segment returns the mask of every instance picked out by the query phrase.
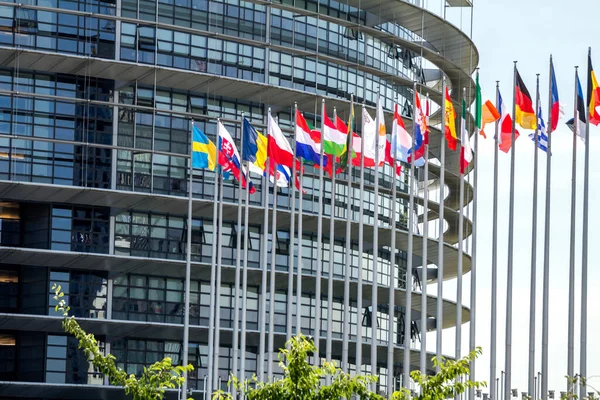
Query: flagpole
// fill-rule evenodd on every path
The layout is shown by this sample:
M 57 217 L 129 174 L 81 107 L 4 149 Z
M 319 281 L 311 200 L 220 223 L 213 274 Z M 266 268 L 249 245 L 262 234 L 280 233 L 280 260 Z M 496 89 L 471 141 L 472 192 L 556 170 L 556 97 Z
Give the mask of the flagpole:
M 552 127 L 554 122 L 552 120 L 553 90 L 553 81 L 554 73 L 552 55 L 550 55 L 549 70 L 549 89 L 547 141 L 546 190 L 545 217 L 544 252 L 543 300 L 542 321 L 542 353 L 541 400 L 547 400 L 548 396 L 548 354 L 549 350 L 548 346 L 549 326 L 549 285 L 550 225 L 551 199 L 551 153 Z
M 444 305 L 443 296 L 444 255 L 444 238 L 445 184 L 445 127 L 446 109 L 445 105 L 446 81 L 445 75 L 442 74 L 442 91 L 443 101 L 441 123 L 440 154 L 440 169 L 439 184 L 440 188 L 439 205 L 439 214 L 438 227 L 439 231 L 438 246 L 437 302 L 436 319 L 436 356 L 439 360 L 442 356 L 443 310 Z M 439 364 L 436 369 L 437 371 L 441 370 Z
M 459 212 L 458 235 L 458 252 L 457 285 L 456 308 L 456 321 L 455 352 L 455 358 L 458 360 L 461 356 L 462 334 L 462 286 L 463 264 L 463 249 L 464 223 L 463 219 L 464 211 L 464 173 L 461 172 L 459 178 Z M 461 117 L 461 136 L 464 129 L 465 120 Z M 466 97 L 466 88 L 463 87 L 463 101 Z M 464 145 L 461 141 L 461 147 Z
M 183 343 L 182 366 L 188 366 L 189 335 L 189 319 L 191 275 L 191 247 L 192 225 L 192 209 L 193 193 L 192 189 L 193 181 L 193 132 L 194 122 L 192 119 L 192 133 L 190 141 L 190 152 L 188 178 L 189 194 L 188 192 L 187 223 L 186 262 L 185 289 L 185 294 L 184 299 L 185 303 L 184 314 L 184 328 Z M 185 400 L 187 397 L 187 370 L 184 370 L 183 375 L 184 379 L 181 388 L 181 400 Z
M 246 345 L 247 315 L 247 289 L 248 277 L 247 279 L 248 261 L 249 235 L 249 188 L 248 185 L 245 194 L 244 227 L 244 252 L 242 276 L 242 318 L 241 339 L 240 352 L 241 356 L 240 365 L 240 373 L 239 380 L 244 382 L 245 378 Z M 247 161 L 248 175 L 250 170 L 249 161 Z
M 409 206 L 408 237 L 408 249 L 406 275 L 406 299 L 405 303 L 404 352 L 403 368 L 404 370 L 403 387 L 409 388 L 410 376 L 410 349 L 412 321 L 412 280 L 413 258 L 413 237 L 414 177 L 415 146 L 416 126 L 416 116 L 417 112 L 416 108 L 417 84 L 413 81 L 413 132 L 411 144 L 411 149 L 409 187 Z
M 578 109 L 577 105 L 578 101 L 578 67 L 575 67 L 575 100 L 573 125 L 572 174 L 571 203 L 571 207 L 570 250 L 569 275 L 569 303 L 568 326 L 568 347 L 567 374 L 568 378 L 574 378 L 574 331 L 575 317 L 574 312 L 575 292 L 575 255 L 576 203 L 576 181 L 577 171 L 576 162 L 577 148 L 576 143 L 579 124 Z M 567 393 L 573 393 L 573 386 L 569 381 L 567 389 Z
M 277 163 L 273 162 L 274 169 L 273 186 L 273 207 L 271 233 L 271 262 L 269 292 L 269 329 L 268 334 L 267 363 L 267 373 L 268 381 L 272 383 L 273 377 L 273 352 L 275 351 L 274 340 L 274 326 L 275 304 L 275 292 L 276 270 L 276 259 L 277 237 L 277 199 L 278 195 L 277 172 Z
M 207 384 L 206 392 L 210 396 L 212 396 L 213 383 L 214 347 L 215 300 L 215 287 L 214 283 L 216 280 L 217 234 L 218 206 L 218 191 L 220 175 L 220 166 L 217 164 L 215 171 L 215 189 L 213 207 L 213 240 L 212 245 L 210 286 L 209 297 L 210 295 L 209 306 L 210 311 L 209 318 L 208 356 L 206 386 Z M 218 134 L 217 136 L 217 145 L 218 143 Z
M 510 400 L 511 394 L 512 349 L 512 297 L 513 275 L 513 249 L 514 245 L 513 241 L 514 221 L 514 188 L 515 156 L 516 102 L 516 91 L 517 61 L 514 62 L 513 85 L 513 104 L 512 121 L 511 144 L 511 154 L 509 204 L 509 222 L 507 280 L 506 320 L 505 357 L 505 370 L 506 374 L 504 395 L 506 400 Z
M 333 272 L 334 264 L 333 260 L 334 256 L 335 236 L 334 233 L 335 223 L 334 219 L 335 215 L 335 189 L 336 183 L 335 172 L 335 156 L 331 155 L 330 159 L 332 163 L 331 192 L 330 220 L 329 229 L 329 239 L 328 288 L 327 314 L 328 318 L 327 325 L 326 354 L 326 360 L 331 363 L 332 355 L 332 317 L 333 287 Z M 334 121 L 336 121 L 336 109 L 334 106 Z M 326 380 L 328 384 L 332 383 L 328 375 Z M 320 145 L 324 146 L 323 141 Z
M 257 359 L 258 367 L 258 377 L 261 382 L 265 382 L 264 376 L 265 372 L 265 341 L 266 315 L 267 279 L 267 263 L 268 241 L 269 228 L 268 225 L 269 203 L 269 176 L 271 171 L 270 166 L 270 160 L 267 152 L 265 165 L 266 173 L 263 180 L 263 204 L 262 245 L 262 249 L 260 257 L 262 274 L 261 275 L 260 317 L 259 320 L 260 329 L 259 346 L 259 354 Z M 269 106 L 267 120 L 267 137 L 271 134 L 271 109 Z M 276 181 L 276 171 L 273 171 L 274 177 Z
M 352 179 L 353 136 L 352 127 L 353 116 L 354 96 L 351 94 L 348 134 L 351 138 L 346 142 L 350 144 L 350 147 L 346 149 L 347 153 L 347 176 L 346 221 L 345 264 L 348 270 L 344 271 L 344 311 L 343 328 L 342 359 L 342 370 L 348 374 L 349 370 L 348 360 L 350 329 L 350 278 L 351 272 L 350 268 L 351 264 L 351 252 L 352 240 L 351 242 L 352 232 L 352 202 L 354 198 L 353 194 Z
M 239 191 L 238 200 L 238 209 L 236 233 L 236 264 L 235 287 L 234 310 L 233 333 L 233 364 L 232 375 L 237 377 L 239 352 L 239 312 L 240 300 L 239 302 L 240 292 L 241 245 L 242 213 L 243 174 L 243 161 L 240 159 L 240 168 L 238 176 Z M 244 114 L 242 111 L 241 118 L 241 141 L 240 145 L 243 152 L 244 143 L 243 124 Z M 232 384 L 230 390 L 235 400 L 237 398 L 237 394 Z M 246 187 L 247 192 L 250 189 L 249 184 L 249 172 L 247 172 Z
M 583 225 L 582 242 L 582 259 L 581 292 L 581 323 L 580 356 L 580 376 L 587 378 L 587 318 L 588 264 L 588 218 L 589 196 L 589 141 L 590 113 L 589 109 L 590 99 L 588 99 L 586 108 L 586 127 L 585 138 L 584 161 Z M 581 384 L 580 387 L 580 398 L 583 399 L 586 395 L 586 385 Z M 589 61 L 591 58 L 591 46 L 588 50 Z M 588 86 L 591 86 L 591 76 L 588 76 Z
M 379 119 L 380 95 L 378 95 L 375 119 L 376 132 L 375 133 L 375 164 L 374 173 L 375 177 L 374 188 L 374 219 L 373 248 L 372 250 L 373 254 L 372 289 L 371 312 L 371 373 L 377 376 L 377 340 L 378 288 L 378 246 L 379 214 L 379 160 L 380 156 L 379 151 L 379 125 L 381 122 Z M 376 392 L 379 382 L 372 382 L 372 390 Z
M 314 342 L 316 349 L 315 355 L 312 363 L 316 366 L 320 366 L 320 340 L 322 313 L 321 289 L 322 269 L 322 253 L 323 229 L 322 225 L 323 215 L 323 198 L 322 194 L 324 185 L 323 166 L 324 155 L 323 150 L 324 128 L 325 100 L 323 97 L 321 104 L 321 123 L 319 164 L 319 185 L 318 208 L 317 231 L 317 254 L 315 300 L 315 304 L 316 310 L 315 314 L 316 320 L 314 334 Z
M 293 287 L 294 272 L 295 224 L 295 216 L 296 201 L 295 184 L 297 175 L 296 166 L 296 149 L 295 136 L 294 134 L 293 157 L 294 164 L 292 170 L 291 200 L 290 231 L 290 244 L 288 270 L 288 287 L 287 300 L 286 333 L 286 341 L 290 340 L 292 336 L 292 331 Z M 296 122 L 297 104 L 295 101 L 294 105 L 293 124 L 295 130 Z M 300 303 L 298 303 L 297 312 L 300 312 Z M 299 236 L 301 239 L 301 232 L 299 232 Z
M 213 369 L 214 367 L 213 380 L 213 389 L 220 390 L 219 384 L 218 386 L 220 342 L 220 296 L 222 276 L 222 253 L 221 249 L 222 243 L 222 233 L 223 197 L 223 180 L 221 176 L 219 180 L 219 204 L 218 227 L 218 239 L 217 248 L 219 249 L 217 257 L 216 283 L 215 304 L 215 331 Z M 220 143 L 220 139 L 217 135 L 217 152 L 219 151 Z M 220 123 L 220 119 L 218 119 L 218 124 Z
M 530 298 L 530 311 L 529 334 L 528 387 L 528 392 L 529 396 L 533 396 L 535 386 L 534 382 L 535 370 L 535 364 L 536 310 L 536 280 L 537 268 L 536 264 L 537 248 L 537 211 L 538 179 L 538 155 L 539 133 L 539 120 L 534 133 L 535 144 L 534 153 L 533 195 L 532 204 L 532 237 L 531 241 L 532 245 L 531 258 Z M 540 108 L 539 75 L 537 73 L 536 88 L 536 118 Z
M 423 140 L 422 146 L 424 146 L 424 160 L 423 199 L 423 227 L 422 231 L 423 239 L 422 259 L 421 290 L 421 338 L 420 361 L 420 372 L 425 375 L 427 372 L 427 354 L 426 345 L 427 323 L 427 290 L 428 268 L 428 222 L 429 192 L 428 188 L 429 178 L 429 164 L 428 145 L 426 140 Z M 422 135 L 428 135 L 424 131 Z M 429 101 L 428 96 L 426 101 Z
M 473 167 L 473 197 L 472 220 L 472 226 L 471 239 L 472 241 L 470 295 L 470 312 L 471 314 L 469 328 L 469 352 L 474 351 L 476 346 L 476 314 L 477 278 L 476 274 L 477 270 L 477 222 L 478 198 L 477 194 L 478 186 L 478 160 L 479 156 L 478 149 L 478 140 L 480 133 L 478 124 L 475 124 L 474 130 Z M 469 380 L 475 381 L 476 377 L 476 371 L 475 364 L 476 360 L 473 360 L 470 370 Z M 476 111 L 476 115 L 481 115 L 481 108 L 482 104 L 476 102 L 475 107 L 479 107 Z M 469 399 L 474 400 L 474 388 L 469 389 Z M 477 70 L 477 84 L 479 84 L 479 70 Z M 476 87 L 476 92 L 479 91 L 480 98 L 480 87 Z
M 500 127 L 499 119 L 495 123 L 494 150 L 493 187 L 493 215 L 492 238 L 491 282 L 491 308 L 490 315 L 491 319 L 490 326 L 490 396 L 495 400 L 504 400 L 496 398 L 497 388 L 496 371 L 497 367 L 496 354 L 497 326 L 497 269 L 498 211 L 498 154 Z M 500 108 L 499 81 L 496 81 L 496 109 Z M 503 111 L 497 110 L 501 113 Z
M 392 167 L 392 202 L 390 213 L 391 230 L 390 253 L 390 275 L 388 305 L 388 316 L 389 320 L 388 333 L 387 380 L 387 395 L 390 397 L 394 390 L 394 349 L 395 337 L 394 332 L 395 320 L 395 293 L 397 282 L 395 275 L 396 269 L 396 206 L 397 198 L 396 150 L 392 149 L 393 154 L 392 158 L 393 162 Z M 397 103 L 394 105 L 397 107 Z
M 364 132 L 365 123 L 364 119 L 365 109 L 365 105 L 363 100 L 361 118 L 362 127 L 361 131 L 362 135 L 361 142 L 361 158 L 360 162 L 361 166 L 360 173 L 359 190 L 360 194 L 359 211 L 359 222 L 358 245 L 358 256 L 359 260 L 358 267 L 357 298 L 357 330 L 356 353 L 356 373 L 360 375 L 362 367 L 362 344 L 363 340 L 362 335 L 362 316 L 363 312 L 362 307 L 362 293 L 363 279 L 362 275 L 363 271 L 362 267 L 363 261 L 363 250 L 364 216 L 363 218 L 364 208 L 364 146 Z
M 299 197 L 298 206 L 299 210 L 298 215 L 298 259 L 297 270 L 296 293 L 296 331 L 297 335 L 300 335 L 302 330 L 301 320 L 302 312 L 302 272 L 303 264 L 302 266 L 303 236 L 303 186 L 302 182 L 303 182 L 304 169 L 303 165 L 300 165 L 299 188 Z

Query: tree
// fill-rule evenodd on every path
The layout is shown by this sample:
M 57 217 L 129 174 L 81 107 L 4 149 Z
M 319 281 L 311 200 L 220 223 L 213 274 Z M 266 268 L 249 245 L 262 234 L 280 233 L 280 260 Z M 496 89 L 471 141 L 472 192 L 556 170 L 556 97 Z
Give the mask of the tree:
M 369 391 L 368 386 L 377 380 L 377 376 L 367 375 L 351 376 L 340 369 L 335 362 L 326 362 L 321 366 L 313 366 L 308 363 L 308 355 L 317 351 L 313 342 L 301 334 L 290 339 L 285 348 L 279 351 L 279 364 L 285 373 L 283 379 L 270 383 L 259 382 L 256 377 L 242 382 L 232 375 L 230 382 L 236 390 L 242 392 L 248 400 L 338 400 L 342 398 L 350 399 L 353 395 L 365 400 L 385 400 L 382 396 Z M 216 391 L 213 396 L 213 400 L 232 400 L 231 394 L 220 391 Z M 326 385 L 321 385 L 323 379 L 328 377 L 332 384 Z
M 487 386 L 486 382 L 472 381 L 465 379 L 469 374 L 470 370 L 470 365 L 483 351 L 478 347 L 460 360 L 449 360 L 442 357 L 433 359 L 434 367 L 439 367 L 439 371 L 434 375 L 429 376 L 421 374 L 418 370 L 410 372 L 412 379 L 416 382 L 420 389 L 420 394 L 416 396 L 412 396 L 413 399 L 424 400 L 442 400 L 455 398 L 455 396 L 463 393 L 470 388 L 476 389 Z M 409 389 L 403 388 L 392 395 L 392 400 L 408 400 L 412 398 Z
M 74 336 L 79 342 L 79 348 L 83 350 L 86 357 L 98 371 L 108 377 L 110 384 L 124 387 L 125 393 L 132 396 L 134 400 L 161 400 L 164 396 L 165 390 L 179 387 L 185 382 L 184 373 L 194 370 L 192 365 L 182 366 L 173 366 L 170 358 L 165 358 L 145 368 L 142 374 L 139 378 L 132 374 L 128 374 L 116 365 L 114 356 L 110 354 L 104 355 L 100 350 L 98 343 L 93 334 L 88 334 L 78 323 L 73 316 L 68 315 L 70 307 L 66 305 L 61 287 L 55 284 L 51 289 L 55 292 L 54 299 L 59 302 L 55 308 L 57 312 L 61 312 L 64 318 L 62 324 L 64 331 Z

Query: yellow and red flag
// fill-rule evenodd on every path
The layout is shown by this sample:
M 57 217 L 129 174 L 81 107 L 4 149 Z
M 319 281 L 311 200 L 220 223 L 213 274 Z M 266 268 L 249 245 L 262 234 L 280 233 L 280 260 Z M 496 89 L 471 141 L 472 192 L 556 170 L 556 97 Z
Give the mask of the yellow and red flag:
M 448 89 L 446 86 L 445 101 L 445 136 L 448 143 L 448 148 L 456 152 L 457 141 L 457 137 L 455 124 L 456 116 L 455 112 L 449 93 Z
M 589 122 L 597 126 L 600 124 L 600 114 L 597 109 L 600 107 L 600 90 L 592 65 L 591 59 L 591 55 L 588 55 L 588 90 L 587 94 L 589 107 Z
M 515 105 L 516 109 L 515 122 L 526 129 L 531 129 L 535 130 L 537 126 L 537 118 L 533 106 L 532 98 L 523 81 L 518 71 L 516 71 Z

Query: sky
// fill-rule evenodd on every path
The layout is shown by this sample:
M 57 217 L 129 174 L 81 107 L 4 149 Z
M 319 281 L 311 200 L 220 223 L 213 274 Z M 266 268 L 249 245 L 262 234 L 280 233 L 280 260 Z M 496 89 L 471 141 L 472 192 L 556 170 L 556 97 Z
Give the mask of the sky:
M 496 81 L 500 80 L 500 92 L 510 111 L 512 104 L 513 61 L 518 61 L 518 69 L 529 91 L 535 96 L 536 74 L 540 74 L 541 97 L 545 120 L 548 106 L 548 59 L 553 55 L 560 100 L 565 113 L 552 137 L 552 150 L 549 343 L 549 390 L 556 390 L 557 395 L 566 389 L 568 313 L 568 279 L 569 273 L 572 143 L 572 133 L 564 124 L 573 114 L 574 66 L 580 66 L 582 86 L 585 94 L 587 83 L 587 49 L 592 45 L 592 58 L 600 72 L 600 45 L 594 54 L 595 38 L 600 38 L 600 26 L 597 22 L 599 0 L 474 0 L 473 39 L 479 50 L 480 79 L 484 102 L 489 99 L 494 101 Z M 516 141 L 514 244 L 514 261 L 512 337 L 512 388 L 518 389 L 519 394 L 527 389 L 532 229 L 533 164 L 534 144 L 525 134 Z M 483 347 L 483 354 L 476 362 L 476 379 L 489 381 L 490 349 L 493 169 L 494 142 L 492 133 L 487 140 L 479 140 L 479 174 L 478 201 L 476 345 Z M 589 220 L 588 295 L 588 375 L 590 385 L 600 386 L 600 371 L 600 342 L 593 340 L 600 327 L 600 295 L 592 283 L 600 281 L 600 269 L 596 267 L 600 256 L 600 235 L 596 227 L 600 217 L 600 208 L 595 205 L 600 193 L 600 127 L 592 126 L 590 130 Z M 497 360 L 498 377 L 504 368 L 509 202 L 510 154 L 499 153 L 498 305 Z M 577 144 L 575 282 L 575 373 L 579 373 L 581 258 L 583 198 L 584 143 L 578 140 Z M 541 327 L 546 166 L 546 154 L 540 151 L 538 186 L 536 350 L 536 371 L 541 371 Z M 444 333 L 443 349 L 445 354 L 454 355 L 455 338 L 453 329 Z M 456 299 L 456 282 L 447 282 L 444 286 L 444 298 Z M 470 273 L 463 280 L 463 301 L 468 303 L 470 291 Z M 468 348 L 469 324 L 463 324 L 462 348 L 465 353 Z M 448 18 L 460 25 L 460 12 L 449 9 Z M 428 333 L 428 350 L 435 351 L 435 333 Z M 462 10 L 463 29 L 468 30 L 469 12 Z M 429 0 L 428 7 L 439 8 L 438 0 Z M 430 293 L 436 293 L 433 285 Z

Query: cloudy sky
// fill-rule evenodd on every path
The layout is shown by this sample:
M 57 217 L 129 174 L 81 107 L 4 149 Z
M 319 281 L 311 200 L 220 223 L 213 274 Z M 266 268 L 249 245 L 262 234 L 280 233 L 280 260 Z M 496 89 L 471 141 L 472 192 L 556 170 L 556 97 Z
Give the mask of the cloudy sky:
M 481 82 L 484 100 L 495 98 L 495 82 L 499 80 L 504 101 L 511 108 L 513 61 L 518 61 L 518 68 L 530 92 L 534 95 L 536 74 L 540 74 L 543 111 L 547 113 L 548 83 L 548 57 L 553 54 L 560 99 L 566 114 L 553 134 L 552 153 L 550 284 L 549 389 L 565 390 L 567 367 L 568 293 L 572 134 L 563 124 L 573 113 L 574 66 L 581 66 L 583 92 L 587 85 L 587 48 L 592 45 L 592 58 L 600 72 L 600 26 L 597 21 L 600 4 L 597 0 L 475 0 L 473 37 L 480 53 Z M 512 387 L 526 392 L 527 382 L 530 277 L 531 267 L 531 233 L 533 178 L 533 143 L 524 135 L 517 140 L 516 147 L 513 321 L 513 372 Z M 483 348 L 484 354 L 477 362 L 477 378 L 489 381 L 491 256 L 493 181 L 493 140 L 480 140 L 479 159 L 479 200 L 477 274 L 477 345 Z M 600 198 L 600 127 L 591 127 L 590 134 L 589 292 L 588 305 L 588 376 L 600 375 L 600 358 L 594 356 L 600 353 L 600 342 L 593 339 L 600 328 L 600 293 L 594 288 L 594 282 L 600 282 L 600 247 L 597 227 L 600 215 L 595 199 Z M 508 225 L 510 161 L 510 155 L 501 153 L 499 158 L 498 327 L 498 374 L 504 370 Z M 575 373 L 579 373 L 580 306 L 584 144 L 577 142 L 577 184 Z M 538 211 L 538 229 L 536 370 L 541 371 L 541 321 L 546 155 L 540 152 Z M 454 334 L 449 332 L 444 337 L 444 353 L 454 355 Z M 445 298 L 456 298 L 456 285 L 449 282 L 444 288 Z M 460 25 L 461 12 L 449 9 L 448 18 Z M 468 323 L 463 326 L 463 349 L 468 349 Z M 470 276 L 466 275 L 463 298 L 468 301 Z M 468 30 L 469 13 L 465 9 L 462 13 L 463 28 Z M 429 350 L 435 350 L 435 334 L 428 334 Z M 429 0 L 429 7 L 439 9 L 439 1 Z M 592 385 L 600 386 L 600 377 L 589 380 Z

